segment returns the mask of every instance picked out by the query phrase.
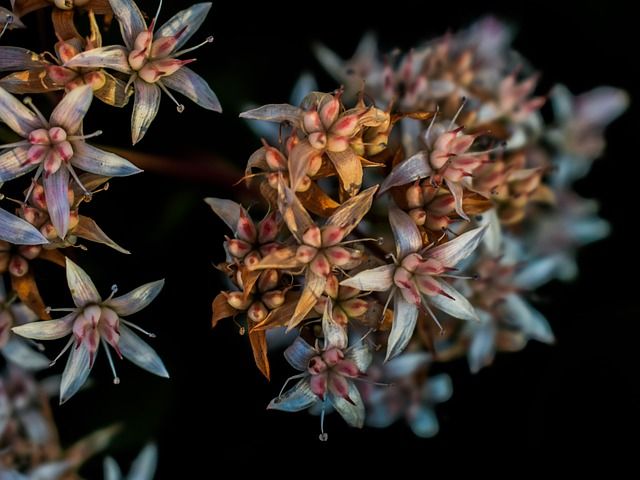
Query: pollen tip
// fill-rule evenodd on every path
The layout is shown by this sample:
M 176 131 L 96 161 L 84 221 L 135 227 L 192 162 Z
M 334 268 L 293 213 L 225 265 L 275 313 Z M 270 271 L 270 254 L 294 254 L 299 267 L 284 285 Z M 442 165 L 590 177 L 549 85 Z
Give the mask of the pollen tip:
M 120 383 L 120 378 L 116 376 L 116 377 L 113 378 L 113 384 L 115 385 L 119 385 Z
M 178 104 L 176 107 L 177 112 L 179 113 L 183 113 L 185 109 L 185 106 L 182 104 Z
M 328 441 L 328 434 L 326 432 L 322 432 L 324 433 L 319 434 L 318 439 L 319 437 L 319 441 L 324 442 Z
M 214 40 L 214 36 L 209 36 L 208 38 L 207 36 L 206 42 L 208 43 L 212 43 Z

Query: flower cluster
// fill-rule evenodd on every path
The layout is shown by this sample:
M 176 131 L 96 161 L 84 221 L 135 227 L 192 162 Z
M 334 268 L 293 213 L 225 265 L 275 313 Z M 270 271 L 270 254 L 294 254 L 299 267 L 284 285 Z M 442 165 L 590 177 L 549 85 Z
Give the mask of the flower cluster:
M 23 186 L 23 197 L 16 199 L 0 194 L 14 208 L 0 209 L 0 272 L 10 278 L 10 290 L 4 289 L 4 279 L 0 279 L 0 349 L 7 365 L 0 379 L 0 470 L 36 478 L 67 478 L 91 455 L 105 448 L 113 432 L 109 430 L 62 453 L 49 410 L 48 397 L 54 394 L 49 380 L 43 397 L 44 383 L 40 386 L 28 372 L 52 366 L 64 353 L 69 355 L 59 383 L 59 403 L 64 403 L 84 386 L 101 348 L 112 370 L 114 384 L 121 382 L 116 373 L 116 358 L 125 358 L 157 376 L 169 377 L 160 357 L 136 332 L 155 337 L 127 319 L 149 305 L 162 290 L 164 280 L 147 283 L 120 297 L 114 284 L 108 297 L 101 296 L 88 274 L 76 262 L 77 252 L 88 249 L 81 241 L 95 242 L 128 254 L 91 219 L 80 212 L 93 195 L 108 189 L 110 179 L 138 174 L 142 171 L 123 157 L 92 145 L 91 140 L 103 132 L 85 133 L 84 124 L 95 98 L 114 108 L 123 108 L 134 95 L 131 134 L 133 145 L 141 141 L 158 113 L 162 91 L 177 104 L 179 113 L 185 110 L 169 90 L 176 91 L 206 109 L 221 112 L 218 100 L 203 78 L 185 66 L 195 60 L 181 57 L 212 40 L 212 36 L 196 47 L 184 47 L 206 19 L 211 3 L 199 3 L 181 11 L 160 25 L 160 7 L 149 23 L 133 0 L 12 0 L 11 10 L 0 8 L 1 35 L 15 28 L 26 28 L 20 18 L 42 8 L 51 8 L 53 25 L 57 39 L 52 52 L 37 53 L 20 47 L 0 45 L 0 117 L 3 141 L 0 147 L 0 184 L 19 185 L 21 177 L 31 177 Z M 40 293 L 33 263 L 43 259 L 64 268 L 74 307 L 51 309 Z M 142 454 L 139 466 L 134 466 L 136 478 L 151 478 L 155 465 L 155 450 Z M 101 32 L 116 18 L 124 45 L 104 45 Z M 42 340 L 68 339 L 61 353 L 52 362 L 43 354 Z M 48 97 L 17 99 L 16 94 L 45 94 L 56 102 L 49 114 L 40 109 Z M 108 460 L 105 466 L 109 479 L 122 476 L 115 462 Z M 53 312 L 65 312 L 61 318 L 51 319 Z M 87 25 L 89 32 L 79 33 Z
M 230 289 L 217 295 L 213 303 L 213 325 L 230 316 L 247 332 L 258 368 L 269 379 L 268 332 L 297 330 L 298 336 L 285 351 L 285 358 L 299 373 L 289 378 L 298 381 L 271 401 L 268 408 L 283 411 L 320 410 L 322 419 L 330 406 L 351 426 L 386 426 L 404 415 L 417 436 L 433 436 L 439 429 L 433 406 L 452 394 L 448 376 L 429 377 L 430 364 L 466 356 L 473 373 L 491 363 L 497 351 L 520 351 L 530 339 L 552 344 L 555 338 L 547 321 L 528 301 L 529 292 L 554 278 L 568 279 L 575 274 L 574 249 L 606 235 L 607 223 L 597 217 L 594 203 L 581 199 L 571 189 L 572 182 L 586 173 L 592 161 L 603 152 L 603 128 L 624 111 L 628 102 L 625 92 L 606 86 L 574 98 L 563 85 L 554 87 L 549 94 L 536 96 L 537 75 L 510 50 L 511 32 L 494 18 L 486 18 L 464 31 L 437 39 L 407 53 L 380 54 L 373 36 L 365 36 L 353 59 L 343 60 L 323 45 L 316 48 L 318 59 L 343 87 L 331 93 L 310 92 L 297 104 L 270 104 L 241 113 L 243 119 L 276 124 L 280 135 L 263 126 L 253 129 L 266 134 L 262 146 L 249 157 L 244 178 L 247 187 L 259 196 L 267 216 L 257 225 L 242 206 L 229 200 L 211 198 L 206 200 L 233 233 L 225 242 L 226 260 L 217 267 L 227 276 Z M 546 123 L 539 111 L 549 98 L 554 118 Z

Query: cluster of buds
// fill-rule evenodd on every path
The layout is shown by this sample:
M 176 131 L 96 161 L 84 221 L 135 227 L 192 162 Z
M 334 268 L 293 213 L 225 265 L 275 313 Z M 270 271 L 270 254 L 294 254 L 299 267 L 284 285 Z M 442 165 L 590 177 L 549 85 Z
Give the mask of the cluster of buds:
M 281 133 L 277 141 L 272 136 L 249 158 L 245 172 L 246 187 L 261 195 L 264 207 L 278 224 L 272 251 L 244 259 L 252 249 L 237 219 L 242 207 L 228 200 L 208 199 L 215 212 L 234 230 L 237 243 L 226 242 L 227 260 L 219 267 L 229 274 L 238 291 L 220 293 L 213 302 L 213 324 L 228 316 L 246 318 L 249 336 L 273 330 L 297 330 L 299 335 L 284 355 L 297 371 L 295 387 L 281 393 L 268 405 L 272 410 L 297 411 L 321 405 L 323 425 L 326 405 L 331 405 L 351 426 L 385 426 L 404 415 L 417 435 L 432 436 L 439 430 L 432 405 L 449 397 L 451 386 L 447 376 L 430 378 L 428 365 L 467 355 L 473 373 L 492 362 L 496 351 L 521 350 L 530 338 L 550 344 L 555 340 L 547 320 L 527 300 L 528 294 L 566 269 L 576 247 L 599 237 L 578 234 L 580 224 L 600 222 L 592 208 L 577 208 L 582 200 L 570 193 L 570 184 L 596 156 L 601 152 L 603 128 L 626 108 L 627 97 L 617 89 L 600 89 L 573 102 L 565 88 L 556 86 L 549 95 L 535 95 L 538 75 L 512 62 L 509 30 L 494 19 L 485 19 L 465 31 L 440 38 L 406 54 L 380 55 L 373 36 L 365 36 L 354 58 L 345 61 L 322 45 L 315 50 L 320 61 L 343 86 L 332 93 L 311 92 L 296 105 L 270 104 L 240 114 L 243 119 L 276 123 Z M 267 309 L 260 285 L 246 286 L 251 273 L 279 277 L 282 305 Z M 548 125 L 538 111 L 548 97 L 560 96 L 565 110 Z M 539 239 L 563 219 L 576 227 L 563 233 L 562 243 Z M 591 137 L 594 148 L 579 158 L 573 139 L 582 134 Z M 266 335 L 255 360 L 263 373 L 268 365 Z M 589 101 L 607 106 L 601 116 L 583 104 Z M 371 384 L 369 380 L 389 381 L 407 388 Z M 353 362 L 353 352 L 366 356 L 367 362 Z M 571 105 L 585 119 L 571 119 Z M 563 210 L 563 201 L 576 208 Z

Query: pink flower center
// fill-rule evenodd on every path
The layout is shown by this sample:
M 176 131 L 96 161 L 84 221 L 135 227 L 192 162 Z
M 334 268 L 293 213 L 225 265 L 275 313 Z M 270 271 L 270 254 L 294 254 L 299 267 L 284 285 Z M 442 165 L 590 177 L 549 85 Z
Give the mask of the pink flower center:
M 72 146 L 68 139 L 67 133 L 63 128 L 57 127 L 53 127 L 49 129 L 42 128 L 32 131 L 27 138 L 31 145 L 27 153 L 27 163 L 33 165 L 43 163 L 46 176 L 47 175 L 57 172 L 63 162 L 67 162 L 73 157 L 74 153 Z

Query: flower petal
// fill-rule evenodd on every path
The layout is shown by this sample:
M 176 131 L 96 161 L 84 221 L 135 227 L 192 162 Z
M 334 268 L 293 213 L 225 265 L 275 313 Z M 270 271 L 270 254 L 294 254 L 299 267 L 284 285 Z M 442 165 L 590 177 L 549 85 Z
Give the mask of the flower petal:
M 277 269 L 295 269 L 302 266 L 301 262 L 297 259 L 296 254 L 297 246 L 294 245 L 277 249 L 265 257 L 261 259 L 260 263 L 252 267 L 252 269 L 257 269 L 261 270 L 274 268 Z
M 455 201 L 455 210 L 458 215 L 465 220 L 469 222 L 469 218 L 466 214 L 463 209 L 463 188 L 461 184 L 457 182 L 453 182 L 445 178 L 445 182 Z
M 42 123 L 36 114 L 4 89 L 0 87 L 0 120 L 5 123 L 8 127 L 22 137 L 26 138 L 31 131 L 43 127 Z
M 119 245 L 110 238 L 91 218 L 79 215 L 79 221 L 77 225 L 73 230 L 73 234 L 78 237 L 94 242 L 103 244 L 110 247 L 119 252 L 125 254 L 130 254 L 130 252 Z
M 483 324 L 469 324 L 471 329 L 471 341 L 467 353 L 467 358 L 471 373 L 478 373 L 484 367 L 490 365 L 493 361 L 495 354 L 496 347 L 495 343 L 496 337 L 496 333 L 491 316 L 487 312 L 478 311 L 479 315 L 482 319 Z
M 28 148 L 18 147 L 7 151 L 0 155 L 0 182 L 5 182 L 21 176 L 35 169 L 39 165 L 35 164 L 30 164 L 28 161 Z
M 408 422 L 412 431 L 417 436 L 423 438 L 430 438 L 436 436 L 439 430 L 439 426 L 437 418 L 433 409 L 426 406 L 421 406 L 410 413 L 412 413 L 408 418 Z
M 425 151 L 421 151 L 411 157 L 396 165 L 380 186 L 379 195 L 393 187 L 398 186 L 405 185 L 419 179 L 426 178 L 433 172 L 429 162 L 429 154 Z
M 302 110 L 298 107 L 287 104 L 268 104 L 239 114 L 240 118 L 275 122 L 279 123 L 283 122 L 287 122 L 291 124 L 295 127 L 300 127 L 301 125 Z
M 164 279 L 152 282 L 143 285 L 122 296 L 114 298 L 105 302 L 104 305 L 110 307 L 120 316 L 128 316 L 136 313 L 148 306 L 157 296 L 164 286 Z
M 418 314 L 418 308 L 414 305 L 408 302 L 397 292 L 394 296 L 394 314 L 391 332 L 390 332 L 387 344 L 387 350 L 385 362 L 390 360 L 398 355 L 405 349 L 413 334 L 417 320 Z
M 135 93 L 135 99 L 131 122 L 132 124 L 132 141 L 134 145 L 140 141 L 144 136 L 157 114 L 159 109 L 161 98 L 161 90 L 157 85 L 151 84 L 139 79 L 134 81 Z
M 88 377 L 92 367 L 90 361 L 91 356 L 85 342 L 81 342 L 78 347 L 72 347 L 68 360 L 62 375 L 60 390 L 60 405 L 69 400 L 85 383 Z M 97 356 L 98 349 L 95 353 Z
M 555 337 L 547 320 L 541 313 L 529 304 L 519 295 L 515 294 L 510 294 L 505 299 L 504 307 L 508 312 L 509 318 L 528 338 L 532 338 L 544 343 L 551 344 L 555 342 Z
M 82 68 L 92 68 L 90 69 L 104 68 L 114 70 L 123 73 L 128 74 L 132 73 L 128 60 L 128 52 L 123 46 L 110 46 L 93 49 L 79 54 L 74 57 L 64 64 L 65 67 L 73 69 Z
M 480 321 L 476 311 L 467 298 L 447 283 L 445 282 L 438 282 L 445 295 L 441 294 L 428 297 L 428 301 L 438 309 L 456 318 L 474 321 Z
M 147 343 L 142 340 L 130 329 L 127 326 L 120 324 L 120 331 L 119 348 L 123 356 L 141 368 L 161 377 L 168 378 L 170 377 L 162 361 L 158 355 Z
M 38 340 L 55 340 L 67 336 L 72 330 L 73 321 L 77 314 L 74 312 L 60 319 L 53 320 L 37 321 L 14 327 L 11 329 L 14 333 L 23 337 Z
M 43 182 L 46 202 L 51 221 L 61 239 L 66 237 L 68 230 L 70 215 L 70 207 L 68 197 L 69 172 L 63 164 L 56 172 L 45 177 Z
M 361 373 L 365 373 L 369 367 L 373 359 L 373 355 L 371 349 L 368 345 L 361 341 L 360 343 L 349 348 L 347 352 L 346 357 L 354 362 Z
M 359 157 L 350 147 L 342 152 L 335 152 L 327 151 L 328 156 L 336 170 L 343 189 L 351 196 L 355 195 L 359 190 L 362 183 L 363 173 L 362 165 Z
M 575 114 L 578 120 L 590 126 L 602 128 L 606 126 L 613 121 L 627 109 L 630 101 L 629 96 L 624 90 L 606 86 L 602 86 L 580 95 L 575 98 Z
M 353 382 L 349 381 L 349 385 L 348 398 L 352 401 L 350 402 L 343 398 L 337 397 L 334 395 L 329 395 L 329 399 L 332 405 L 345 421 L 349 425 L 356 428 L 362 428 L 364 424 L 365 414 L 365 407 L 359 392 L 357 388 Z
M 120 468 L 115 460 L 111 457 L 105 457 L 103 464 L 103 473 L 105 480 L 122 480 L 123 476 Z
M 409 254 L 418 252 L 423 247 L 422 237 L 413 219 L 405 212 L 394 206 L 389 208 L 389 220 L 393 233 L 396 244 L 396 249 L 398 260 L 401 260 Z
M 203 200 L 211 207 L 215 214 L 219 216 L 225 223 L 235 234 L 243 207 L 232 200 L 209 197 Z
M 0 240 L 6 241 L 18 245 L 39 245 L 48 243 L 47 239 L 34 226 L 22 219 L 0 208 Z
M 310 390 L 309 377 L 301 379 L 297 384 L 282 395 L 273 399 L 267 407 L 267 409 L 284 411 L 289 412 L 296 412 L 304 410 L 310 407 L 318 401 L 318 397 Z
M 131 0 L 109 0 L 112 9 L 119 22 L 123 40 L 129 49 L 133 49 L 136 37 L 148 28 L 143 16 L 136 4 Z
M 161 81 L 165 86 L 178 92 L 191 100 L 198 105 L 206 109 L 218 112 L 222 112 L 222 108 L 216 95 L 203 78 L 188 68 L 183 66 L 173 74 L 162 78 Z
M 67 282 L 76 307 L 83 307 L 88 304 L 93 304 L 101 303 L 101 298 L 93 282 L 86 272 L 71 260 L 67 256 L 66 261 L 66 272 Z
M 344 231 L 344 237 L 348 235 L 354 230 L 371 208 L 374 195 L 379 187 L 376 184 L 343 203 L 326 221 L 326 225 L 333 225 L 341 227 Z
M 301 295 L 294 312 L 287 325 L 287 331 L 288 331 L 296 327 L 305 317 L 315 305 L 322 294 L 326 285 L 327 279 L 326 277 L 317 275 L 308 269 L 306 274 L 304 287 Z
M 334 321 L 331 313 L 333 309 L 332 303 L 330 299 L 328 299 L 325 304 L 325 308 L 322 320 L 322 325 L 324 340 L 324 349 L 326 350 L 330 348 L 336 348 L 343 350 L 347 347 L 348 341 L 346 328 Z
M 46 357 L 30 348 L 24 341 L 13 336 L 1 349 L 6 359 L 24 369 L 31 370 L 40 370 L 46 368 L 50 365 L 50 360 Z
M 397 379 L 411 376 L 419 370 L 419 369 L 427 367 L 431 359 L 431 355 L 426 352 L 408 352 L 391 359 L 385 366 L 385 376 L 391 379 Z
M 288 228 L 294 237 L 302 244 L 302 235 L 311 227 L 315 225 L 309 214 L 301 203 L 297 196 L 285 183 L 281 176 L 278 183 L 278 208 Z
M 443 373 L 430 377 L 423 389 L 423 397 L 432 403 L 441 403 L 450 399 L 453 393 L 453 387 L 451 378 L 447 373 Z
M 425 257 L 434 258 L 440 261 L 446 267 L 454 267 L 462 260 L 466 258 L 473 253 L 480 243 L 487 228 L 487 224 L 485 226 L 468 231 L 445 243 L 436 247 L 430 249 L 426 252 Z
M 88 111 L 93 99 L 93 92 L 90 85 L 84 85 L 74 89 L 65 95 L 52 112 L 50 121 L 52 126 L 59 126 L 66 130 L 67 134 L 72 134 L 79 131 L 84 117 Z
M 158 29 L 154 36 L 154 39 L 173 36 L 179 33 L 184 28 L 175 46 L 171 52 L 173 52 L 181 48 L 193 35 L 200 27 L 208 14 L 213 3 L 197 3 L 188 8 L 178 12 L 170 19 Z
M 393 286 L 393 276 L 396 266 L 391 264 L 392 265 L 386 265 L 363 271 L 350 278 L 341 281 L 339 285 L 355 288 L 361 291 L 387 291 Z
M 133 480 L 152 480 L 156 471 L 158 458 L 158 453 L 156 445 L 151 443 L 145 446 L 145 447 L 136 458 L 133 463 L 127 476 L 128 479 Z
M 34 52 L 23 48 L 10 46 L 2 46 L 0 49 L 0 71 L 8 71 L 27 70 L 41 67 L 48 64 L 40 59 L 40 56 Z
M 115 154 L 94 147 L 83 141 L 73 141 L 74 156 L 71 161 L 73 165 L 85 171 L 99 175 L 109 177 L 118 177 L 129 176 L 143 171 L 127 160 Z
M 294 368 L 301 371 L 306 371 L 310 359 L 319 353 L 314 348 L 305 341 L 302 337 L 298 336 L 290 346 L 284 351 L 284 356 L 288 363 Z

